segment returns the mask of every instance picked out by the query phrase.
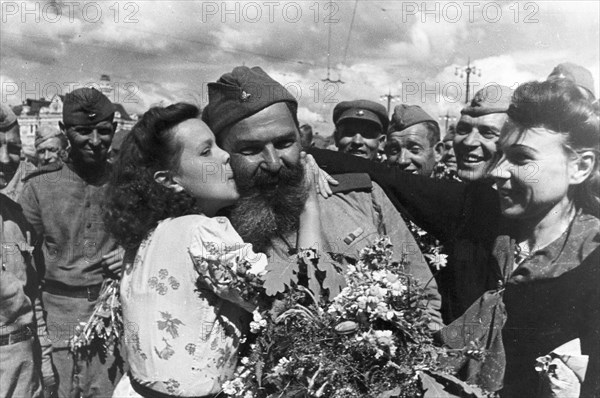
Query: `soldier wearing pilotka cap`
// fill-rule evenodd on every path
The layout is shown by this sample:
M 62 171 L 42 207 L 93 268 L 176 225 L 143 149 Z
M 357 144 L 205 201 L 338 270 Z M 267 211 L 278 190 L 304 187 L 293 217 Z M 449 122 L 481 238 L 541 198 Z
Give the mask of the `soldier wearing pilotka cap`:
M 595 102 L 594 85 L 593 76 L 589 70 L 577 64 L 568 62 L 559 64 L 555 67 L 546 80 L 561 79 L 569 80 L 575 83 L 579 88 L 581 93 L 591 102 Z
M 58 128 L 58 126 L 42 125 L 37 129 L 34 143 L 39 166 L 43 166 L 51 163 L 62 162 L 65 157 L 65 153 L 68 143 L 67 138 Z
M 245 242 L 252 243 L 256 249 L 266 252 L 271 260 L 290 261 L 289 255 L 298 249 L 292 245 L 296 242 L 299 216 L 307 199 L 301 167 L 301 151 L 296 100 L 282 85 L 275 81 L 260 68 L 235 67 L 232 72 L 224 74 L 217 82 L 209 83 L 209 103 L 204 109 L 202 118 L 213 131 L 219 145 L 231 155 L 231 164 L 240 197 L 229 215 L 232 224 Z M 324 240 L 329 247 L 322 252 L 332 251 L 356 257 L 361 249 L 371 245 L 379 235 L 388 235 L 394 246 L 394 260 L 401 262 L 403 255 L 408 256 L 408 270 L 425 289 L 428 299 L 426 305 L 433 324 L 442 324 L 439 313 L 440 301 L 435 282 L 422 254 L 400 215 L 378 185 L 373 183 L 366 174 L 348 174 L 335 177 L 341 182 L 334 190 L 335 194 L 327 199 L 318 197 Z
M 397 208 L 405 214 L 420 227 L 442 241 L 452 266 L 445 274 L 446 279 L 440 282 L 439 290 L 442 296 L 442 313 L 446 323 L 452 322 L 466 310 L 486 289 L 487 277 L 484 272 L 480 274 L 469 272 L 476 265 L 481 263 L 482 248 L 489 243 L 486 236 L 470 236 L 471 225 L 488 225 L 493 231 L 493 223 L 488 220 L 490 212 L 497 204 L 497 196 L 486 176 L 496 153 L 496 144 L 502 128 L 508 117 L 507 112 L 513 91 L 509 87 L 498 85 L 488 85 L 477 92 L 469 105 L 462 110 L 454 139 L 459 175 L 467 184 L 463 184 L 410 174 L 394 168 L 342 155 L 331 151 L 315 150 L 311 151 L 317 162 L 328 172 L 366 172 L 383 187 Z M 457 213 L 469 221 L 457 226 L 454 218 Z M 468 203 L 462 208 L 462 200 Z M 463 275 L 472 275 L 469 280 Z
M 64 163 L 53 163 L 43 166 L 28 176 L 20 201 L 25 215 L 43 241 L 42 245 L 45 264 L 43 295 L 49 328 L 55 337 L 54 344 L 54 360 L 59 376 L 59 395 L 63 397 L 81 394 L 87 397 L 102 397 L 111 396 L 116 380 L 110 380 L 108 369 L 113 365 L 114 359 L 110 354 L 103 364 L 97 354 L 88 361 L 74 361 L 69 351 L 69 341 L 73 336 L 75 327 L 88 320 L 96 304 L 102 283 L 108 274 L 120 272 L 122 256 L 114 241 L 106 231 L 102 220 L 101 205 L 110 169 L 107 156 L 114 132 L 114 107 L 107 97 L 94 88 L 82 88 L 65 95 L 62 121 L 59 125 L 69 141 L 71 147 L 68 158 Z
M 440 140 L 440 131 L 438 123 L 426 112 L 420 106 L 402 104 L 395 107 L 388 130 L 385 151 L 387 158 L 386 162 L 408 172 L 431 177 L 436 163 L 440 158 L 435 150 L 435 146 Z
M 491 84 L 478 91 L 473 98 L 470 104 L 461 110 L 461 116 L 456 126 L 456 133 L 454 139 L 454 149 L 456 157 L 458 175 L 464 182 L 471 182 L 485 179 L 496 154 L 496 143 L 500 135 L 501 130 L 508 117 L 507 113 L 513 90 L 506 86 Z

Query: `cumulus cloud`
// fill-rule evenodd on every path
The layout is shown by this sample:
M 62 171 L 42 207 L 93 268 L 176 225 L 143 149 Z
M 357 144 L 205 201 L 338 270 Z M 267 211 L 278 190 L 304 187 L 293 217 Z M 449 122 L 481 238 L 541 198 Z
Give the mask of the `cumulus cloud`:
M 388 91 L 409 103 L 422 104 L 432 115 L 458 111 L 465 101 L 461 97 L 453 102 L 444 97 L 443 85 L 464 85 L 464 80 L 453 74 L 457 66 L 464 67 L 469 59 L 483 71 L 482 76 L 472 79 L 477 85 L 493 81 L 508 85 L 532 79 L 545 78 L 556 64 L 567 60 L 590 68 L 598 86 L 599 77 L 599 3 L 558 1 L 525 3 L 479 2 L 471 20 L 464 6 L 461 17 L 454 21 L 451 14 L 431 15 L 418 10 L 407 15 L 407 4 L 422 6 L 422 2 L 372 1 L 364 2 L 318 0 L 313 2 L 280 1 L 271 9 L 262 2 L 245 1 L 235 2 L 207 1 L 78 2 L 71 19 L 65 2 L 2 2 L 32 8 L 39 4 L 39 18 L 21 11 L 4 13 L 0 29 L 2 73 L 18 82 L 46 84 L 50 82 L 89 82 L 107 73 L 120 84 L 135 83 L 137 102 L 124 105 L 139 113 L 153 104 L 184 100 L 196 100 L 205 106 L 207 84 L 238 65 L 261 66 L 298 95 L 302 118 L 315 123 L 323 134 L 331 133 L 331 114 L 338 101 L 362 98 L 378 101 Z M 502 18 L 492 22 L 491 6 L 487 15 L 481 12 L 487 4 L 500 4 Z M 323 82 L 327 75 L 328 49 L 331 80 L 343 80 L 346 84 Z M 440 12 L 452 2 L 426 3 L 431 8 L 438 4 Z M 94 22 L 96 5 L 101 6 L 102 18 Z M 59 19 L 51 4 L 65 10 Z M 416 83 L 419 91 L 408 96 Z M 132 93 L 123 90 L 121 98 Z

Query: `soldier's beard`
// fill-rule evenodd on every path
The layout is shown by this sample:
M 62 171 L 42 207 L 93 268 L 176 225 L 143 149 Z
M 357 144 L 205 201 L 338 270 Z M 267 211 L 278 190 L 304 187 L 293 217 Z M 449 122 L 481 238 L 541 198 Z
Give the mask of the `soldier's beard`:
M 304 185 L 304 170 L 301 164 L 290 167 L 282 167 L 278 174 L 272 174 L 259 168 L 254 176 L 249 176 L 242 170 L 234 168 L 235 179 L 240 197 L 230 214 L 230 221 L 245 243 L 252 243 L 255 251 L 266 252 L 271 245 L 272 239 L 277 236 L 283 236 L 299 228 L 299 218 L 309 194 Z

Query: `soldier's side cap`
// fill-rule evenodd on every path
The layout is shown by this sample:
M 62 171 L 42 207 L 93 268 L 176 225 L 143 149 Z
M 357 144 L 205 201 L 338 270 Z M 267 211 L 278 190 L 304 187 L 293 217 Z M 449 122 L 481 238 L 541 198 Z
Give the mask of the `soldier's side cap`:
M 555 67 L 546 80 L 559 79 L 567 79 L 572 81 L 579 86 L 582 87 L 595 96 L 593 76 L 589 70 L 577 64 L 567 62 L 559 64 Z
M 57 126 L 53 126 L 45 124 L 40 126 L 36 131 L 35 140 L 34 144 L 36 148 L 38 146 L 42 143 L 52 138 L 57 137 L 62 138 L 64 135 Z
M 397 131 L 401 131 L 418 123 L 431 122 L 435 124 L 439 128 L 438 122 L 419 106 L 415 105 L 410 105 L 402 104 L 396 106 L 392 115 L 388 131 L 389 133 Z
M 0 104 L 0 132 L 4 132 L 8 131 L 14 127 L 17 123 L 17 117 L 10 107 L 5 104 Z
M 224 129 L 249 117 L 276 103 L 284 102 L 290 105 L 294 118 L 297 111 L 297 100 L 282 85 L 273 79 L 259 67 L 250 68 L 243 66 L 234 67 L 232 72 L 222 75 L 217 82 L 208 83 L 208 91 L 209 101 L 202 114 L 202 119 L 211 129 L 217 137 Z
M 345 101 L 341 102 L 334 108 L 333 115 L 333 121 L 336 126 L 344 120 L 350 119 L 361 120 L 368 120 L 373 122 L 381 128 L 382 132 L 386 134 L 389 122 L 386 108 L 381 104 L 368 100 L 355 100 L 353 101 Z
M 63 123 L 67 126 L 94 125 L 109 118 L 115 111 L 115 107 L 107 97 L 99 91 L 94 88 L 89 88 L 85 87 L 76 89 L 66 95 L 63 105 Z
M 513 91 L 512 89 L 506 86 L 496 84 L 492 84 L 485 87 L 478 91 L 473 98 L 469 106 L 466 107 L 461 110 L 461 114 L 476 117 L 497 113 L 506 113 L 508 109 Z

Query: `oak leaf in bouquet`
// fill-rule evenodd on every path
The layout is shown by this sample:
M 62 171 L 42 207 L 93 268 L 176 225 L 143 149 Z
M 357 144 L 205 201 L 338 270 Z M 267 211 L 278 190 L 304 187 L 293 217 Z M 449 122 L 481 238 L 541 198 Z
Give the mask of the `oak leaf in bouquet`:
M 262 277 L 262 294 L 267 298 L 255 309 L 250 327 L 252 334 L 247 351 L 242 356 L 236 378 L 223 384 L 223 392 L 226 396 L 243 398 L 302 397 L 378 397 L 382 398 L 423 396 L 435 386 L 436 391 L 447 391 L 448 396 L 484 396 L 481 392 L 453 377 L 450 370 L 439 365 L 438 357 L 445 355 L 445 350 L 433 344 L 423 291 L 404 270 L 406 264 L 392 262 L 392 247 L 388 238 L 383 237 L 372 246 L 362 250 L 358 260 L 330 253 L 320 258 L 314 250 L 301 250 L 296 261 L 270 263 Z

